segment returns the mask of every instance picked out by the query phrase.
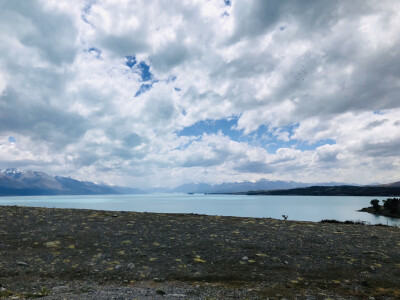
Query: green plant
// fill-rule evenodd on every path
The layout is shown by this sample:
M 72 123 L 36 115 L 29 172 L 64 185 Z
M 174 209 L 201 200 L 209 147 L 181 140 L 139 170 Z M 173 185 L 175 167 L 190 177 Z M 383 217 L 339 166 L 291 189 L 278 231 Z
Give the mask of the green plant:
M 389 198 L 385 200 L 383 200 L 385 208 L 390 210 L 393 213 L 399 211 L 400 205 L 400 199 L 398 198 Z
M 375 211 L 378 211 L 379 209 L 379 201 L 378 199 L 374 199 L 370 201 L 370 203 L 373 207 Z

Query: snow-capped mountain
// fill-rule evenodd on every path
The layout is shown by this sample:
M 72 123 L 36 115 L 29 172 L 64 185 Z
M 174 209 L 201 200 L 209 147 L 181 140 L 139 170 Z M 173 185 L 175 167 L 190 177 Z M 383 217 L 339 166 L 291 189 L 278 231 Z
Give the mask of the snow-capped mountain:
M 71 178 L 55 176 L 50 176 L 43 172 L 38 172 L 27 170 L 23 170 L 16 168 L 9 168 L 7 169 L 0 170 L 0 196 L 9 195 L 57 195 L 80 194 L 115 194 L 119 193 L 111 187 L 104 185 L 100 185 L 90 182 L 79 181 Z
M 226 183 L 215 184 L 201 183 L 194 183 L 184 184 L 179 186 L 172 190 L 172 192 L 185 193 L 189 192 L 198 193 L 231 193 L 252 191 L 261 190 L 291 189 L 294 188 L 308 187 L 313 185 L 320 186 L 329 186 L 340 185 L 344 183 L 331 182 L 325 183 L 306 183 L 290 181 L 283 181 L 262 179 L 254 182 L 249 181 Z

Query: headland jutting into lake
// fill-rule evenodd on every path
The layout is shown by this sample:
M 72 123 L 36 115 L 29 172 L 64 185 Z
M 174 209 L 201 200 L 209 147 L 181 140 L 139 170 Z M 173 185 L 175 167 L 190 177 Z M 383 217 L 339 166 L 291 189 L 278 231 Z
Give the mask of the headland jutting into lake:
M 322 298 L 353 299 L 373 297 L 387 299 L 400 297 L 400 229 L 396 227 L 372 226 L 286 221 L 264 218 L 247 218 L 181 214 L 166 214 L 64 209 L 34 208 L 10 206 L 0 208 L 0 296 L 5 297 L 36 297 L 43 296 L 47 299 L 110 299 L 114 297 L 148 299 L 223 299 L 232 298 L 264 299 L 268 298 L 309 299 Z

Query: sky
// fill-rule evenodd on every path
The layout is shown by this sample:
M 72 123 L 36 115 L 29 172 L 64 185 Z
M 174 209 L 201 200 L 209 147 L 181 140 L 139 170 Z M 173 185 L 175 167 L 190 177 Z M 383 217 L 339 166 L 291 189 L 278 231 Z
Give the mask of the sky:
M 265 179 L 310 182 L 386 183 L 400 180 L 400 2 L 396 0 L 310 1 L 250 0 L 74 0 L 12 1 L 0 0 L 0 168 L 16 167 L 97 182 L 137 187 L 175 186 L 191 182 L 215 183 Z

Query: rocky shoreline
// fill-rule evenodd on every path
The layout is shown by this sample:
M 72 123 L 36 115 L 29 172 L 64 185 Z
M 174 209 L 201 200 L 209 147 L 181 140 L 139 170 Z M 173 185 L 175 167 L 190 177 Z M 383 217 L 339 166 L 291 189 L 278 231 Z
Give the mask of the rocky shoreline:
M 64 209 L 33 208 L 10 206 L 0 208 L 0 298 L 11 299 L 41 297 L 45 299 L 250 299 L 366 299 L 399 299 L 400 292 L 400 228 L 392 227 L 286 221 L 264 218 L 244 218 L 211 216 L 188 214 L 165 214 Z

